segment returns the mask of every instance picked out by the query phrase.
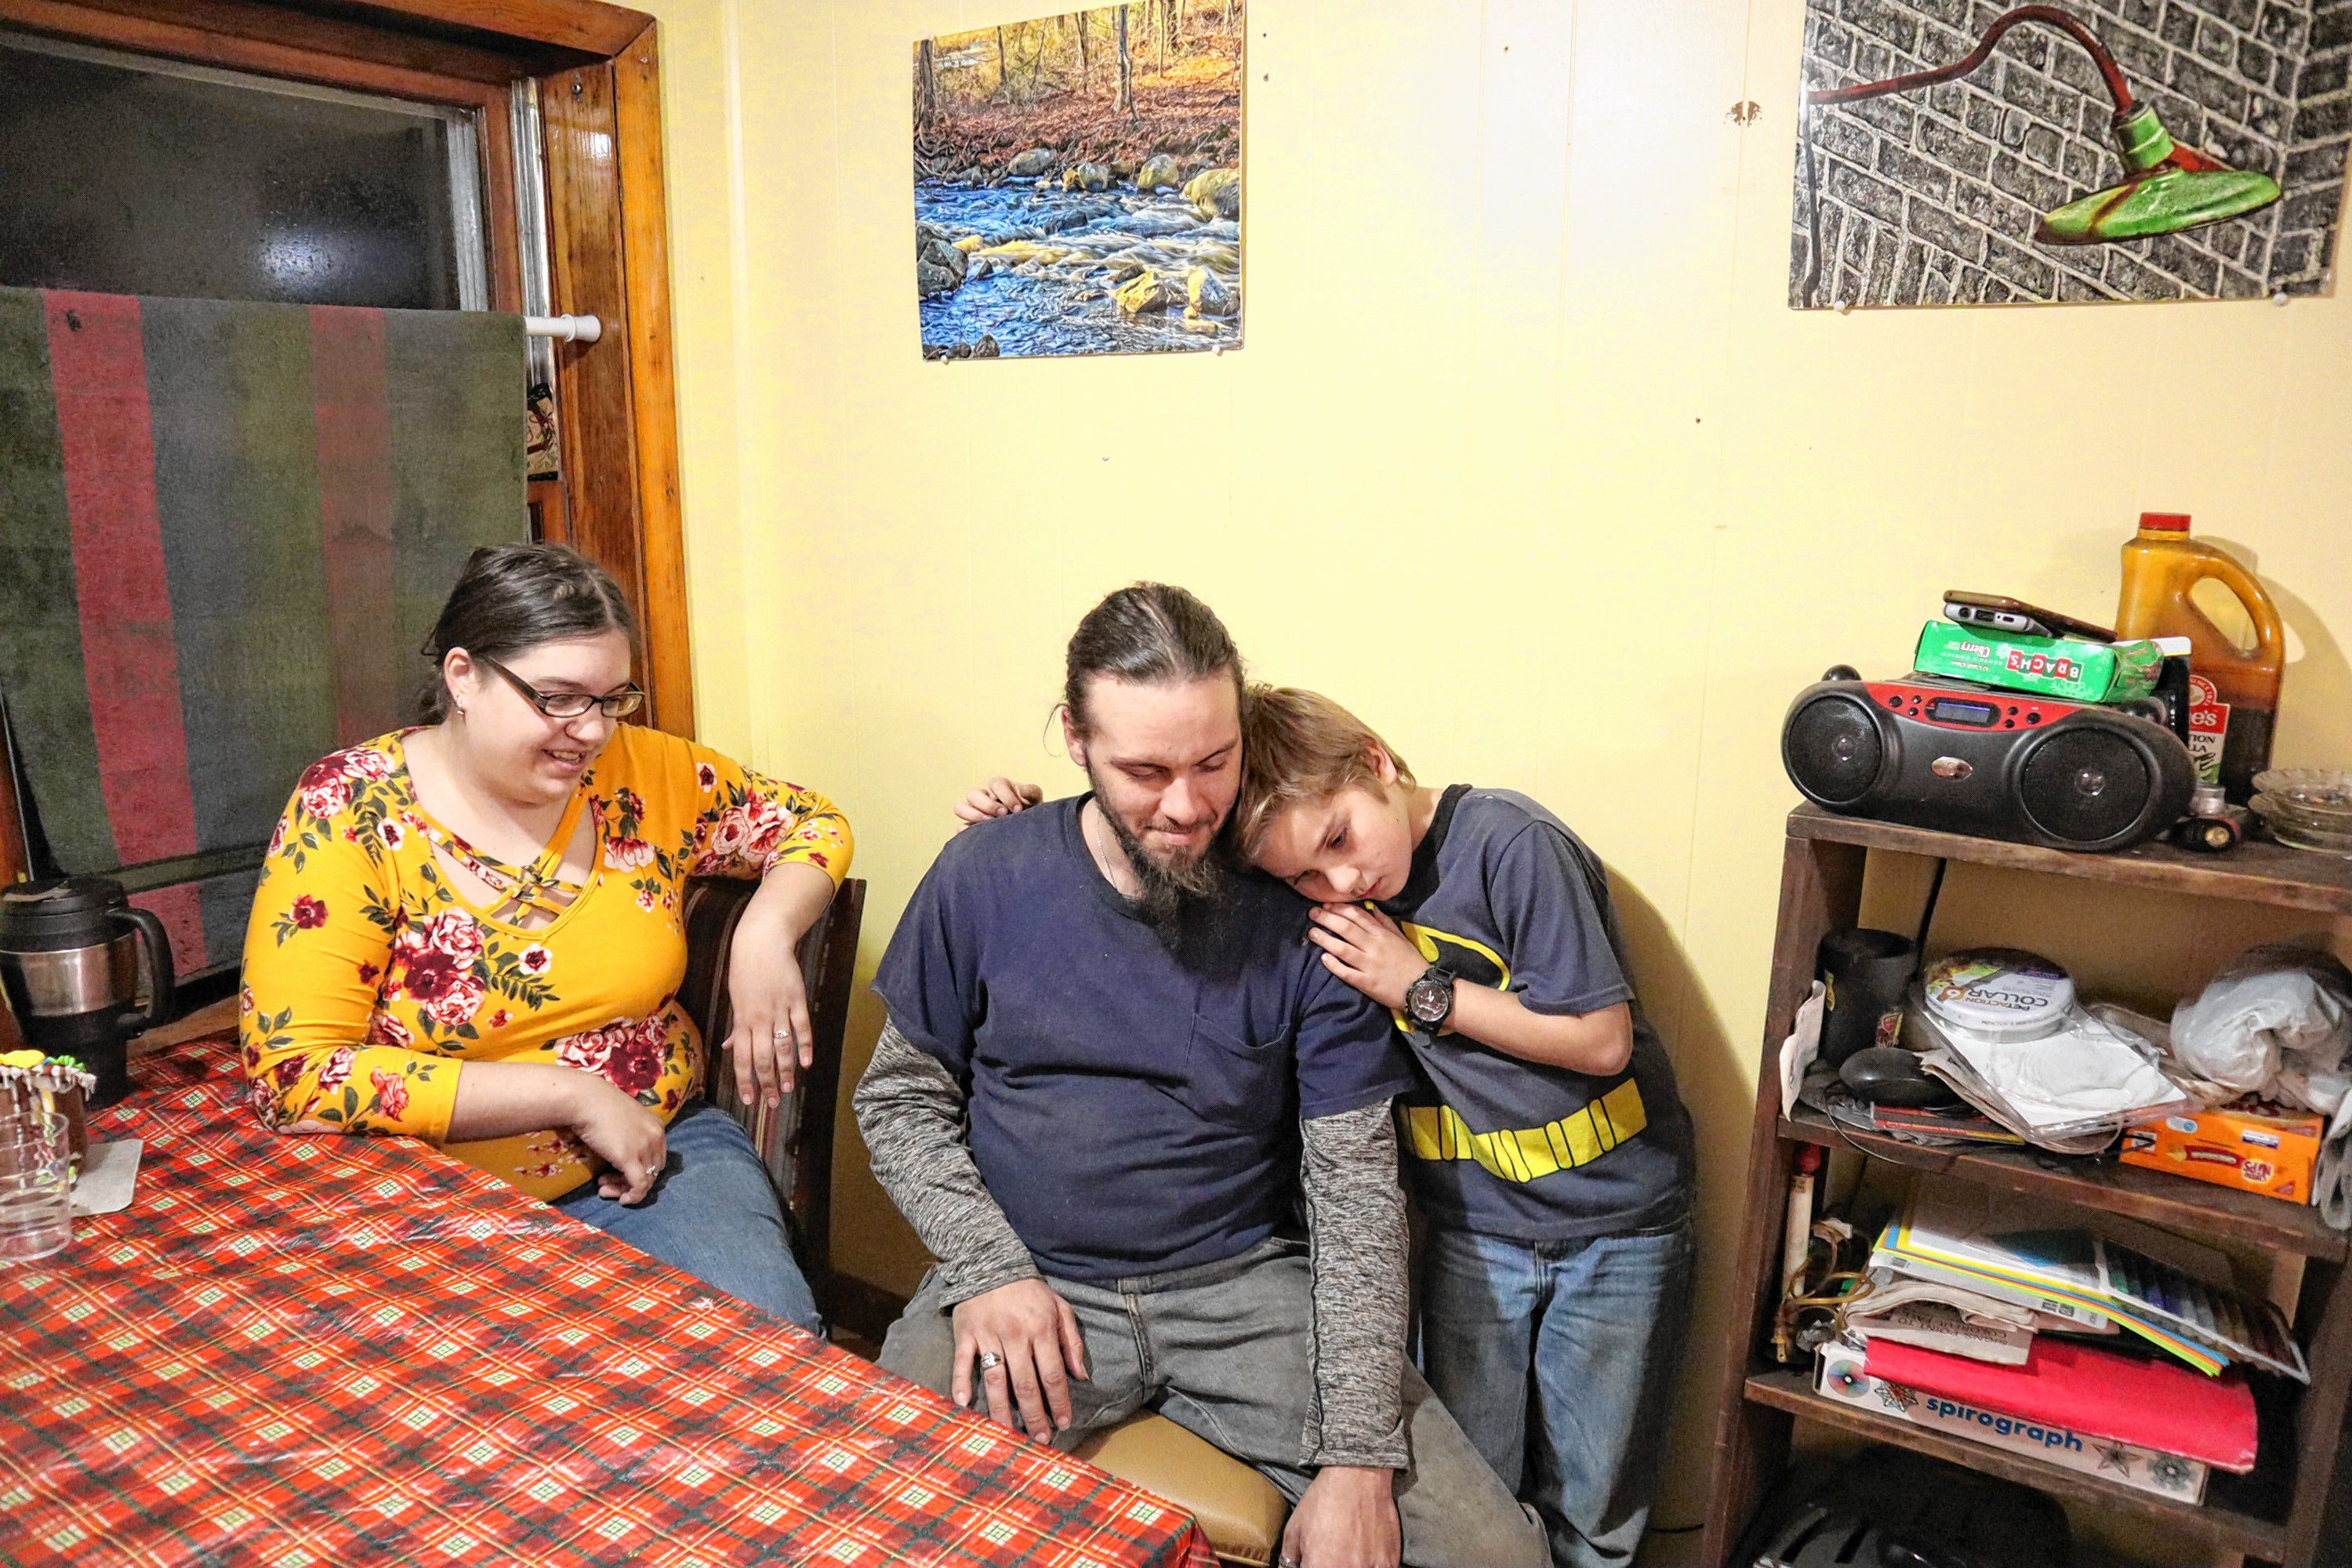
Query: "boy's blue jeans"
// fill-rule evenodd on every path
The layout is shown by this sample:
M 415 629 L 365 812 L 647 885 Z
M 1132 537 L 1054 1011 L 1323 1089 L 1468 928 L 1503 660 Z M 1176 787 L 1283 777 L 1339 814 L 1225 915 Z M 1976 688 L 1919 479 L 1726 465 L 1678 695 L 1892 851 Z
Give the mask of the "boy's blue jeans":
M 1687 1308 L 1694 1245 L 1687 1218 L 1660 1230 L 1535 1244 L 1447 1228 L 1429 1232 L 1424 1255 L 1420 1334 L 1426 1379 L 1505 1484 L 1542 1516 L 1557 1568 L 1620 1568 L 1632 1563 L 1643 1537 L 1663 1446 L 1664 1408 Z
M 793 1255 L 774 1184 L 748 1135 L 731 1117 L 708 1102 L 693 1101 L 667 1127 L 666 1168 L 645 1202 L 631 1207 L 601 1196 L 593 1180 L 554 1202 L 552 1206 L 635 1248 L 699 1279 L 716 1290 L 748 1302 L 819 1336 L 823 1326 L 813 1293 Z

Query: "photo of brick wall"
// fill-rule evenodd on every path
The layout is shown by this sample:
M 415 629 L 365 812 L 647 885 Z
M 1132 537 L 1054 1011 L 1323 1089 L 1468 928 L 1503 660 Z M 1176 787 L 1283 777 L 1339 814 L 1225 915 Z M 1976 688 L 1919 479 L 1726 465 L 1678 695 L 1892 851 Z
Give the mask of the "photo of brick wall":
M 1801 81 L 1810 99 L 1796 172 L 1790 302 L 1795 308 L 2239 298 L 2326 291 L 2352 135 L 2352 0 L 2081 0 L 2018 16 L 1991 0 L 1809 0 Z M 1854 97 L 1863 85 L 1948 70 L 1967 61 L 1990 30 L 1995 42 L 1966 74 Z M 2117 86 L 2138 111 L 2128 126 L 2118 119 Z

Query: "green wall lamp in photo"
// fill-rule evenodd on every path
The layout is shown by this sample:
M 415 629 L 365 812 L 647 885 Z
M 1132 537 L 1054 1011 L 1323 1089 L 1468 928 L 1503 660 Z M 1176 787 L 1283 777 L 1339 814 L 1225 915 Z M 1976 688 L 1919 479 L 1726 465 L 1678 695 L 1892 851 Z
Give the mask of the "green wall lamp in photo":
M 2042 216 L 2035 237 L 2047 244 L 2088 244 L 2167 234 L 2242 216 L 2279 201 L 2283 191 L 2274 180 L 2260 172 L 2233 170 L 2192 149 L 2175 142 L 2148 105 L 2125 103 L 2115 121 L 2116 136 L 2128 174 L 2123 183 L 2060 206 Z
M 2091 56 L 2116 106 L 2113 128 L 2126 175 L 2121 183 L 2065 204 L 2042 216 L 2034 237 L 2049 245 L 2084 245 L 2136 239 L 2168 234 L 2246 215 L 2281 199 L 2281 186 L 2267 174 L 2232 169 L 2172 139 L 2150 106 L 2136 101 L 2117 62 L 2087 26 L 2060 7 L 2029 4 L 1997 16 L 1970 53 L 1952 65 L 1850 87 L 1807 92 L 1804 101 L 1809 185 L 1813 180 L 1810 129 L 1811 110 L 1925 89 L 1966 76 L 1986 63 L 2003 34 L 2021 22 L 2038 22 L 2064 32 Z M 1805 287 L 1811 303 L 1820 269 L 1817 219 L 1813 258 Z

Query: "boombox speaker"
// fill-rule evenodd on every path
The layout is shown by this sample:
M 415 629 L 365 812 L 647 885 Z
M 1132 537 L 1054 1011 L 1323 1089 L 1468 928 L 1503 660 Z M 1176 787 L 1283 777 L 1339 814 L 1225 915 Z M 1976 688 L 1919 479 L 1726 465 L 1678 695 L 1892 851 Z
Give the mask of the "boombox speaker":
M 2196 780 L 2187 746 L 2166 726 L 2129 712 L 1914 675 L 1896 681 L 1864 681 L 1842 666 L 1797 696 L 1783 724 L 1782 758 L 1790 777 L 1809 799 L 1831 811 L 1916 826 L 2081 851 L 2120 850 L 2162 834 L 2184 815 Z

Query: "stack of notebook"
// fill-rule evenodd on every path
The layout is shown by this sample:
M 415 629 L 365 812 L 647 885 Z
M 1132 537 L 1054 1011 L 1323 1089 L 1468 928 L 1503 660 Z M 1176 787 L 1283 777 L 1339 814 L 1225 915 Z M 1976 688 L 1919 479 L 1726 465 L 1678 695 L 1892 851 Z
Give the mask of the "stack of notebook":
M 1961 1186 L 1923 1183 L 1879 1237 L 1871 1259 L 1873 1269 L 2028 1308 L 2040 1316 L 2039 1329 L 2095 1333 L 2125 1331 L 2211 1376 L 2239 1363 L 2308 1384 L 2308 1365 L 2273 1304 L 2243 1297 L 2234 1289 L 2227 1258 L 2208 1247 L 2149 1228 L 2104 1216 L 2101 1234 L 2070 1223 L 2023 1198 Z
M 1863 1131 L 1878 1133 L 1927 1147 L 2023 1147 L 2027 1140 L 1966 1105 L 1939 1108 L 1912 1108 L 1874 1104 L 1847 1094 L 1825 1092 L 1821 1098 L 1825 1113 L 1841 1125 Z
M 2309 1382 L 2307 1363 L 2274 1306 L 2238 1293 L 2221 1253 L 2150 1228 L 2100 1215 L 2100 1232 L 2022 1197 L 1925 1182 L 1879 1237 L 1870 1260 L 1870 1287 L 1847 1306 L 1845 1338 L 1822 1351 L 1820 1392 L 1898 1419 L 2049 1459 L 2052 1463 L 2185 1501 L 2201 1500 L 2208 1467 L 2242 1472 L 2253 1467 L 2258 1441 L 2247 1368 Z

